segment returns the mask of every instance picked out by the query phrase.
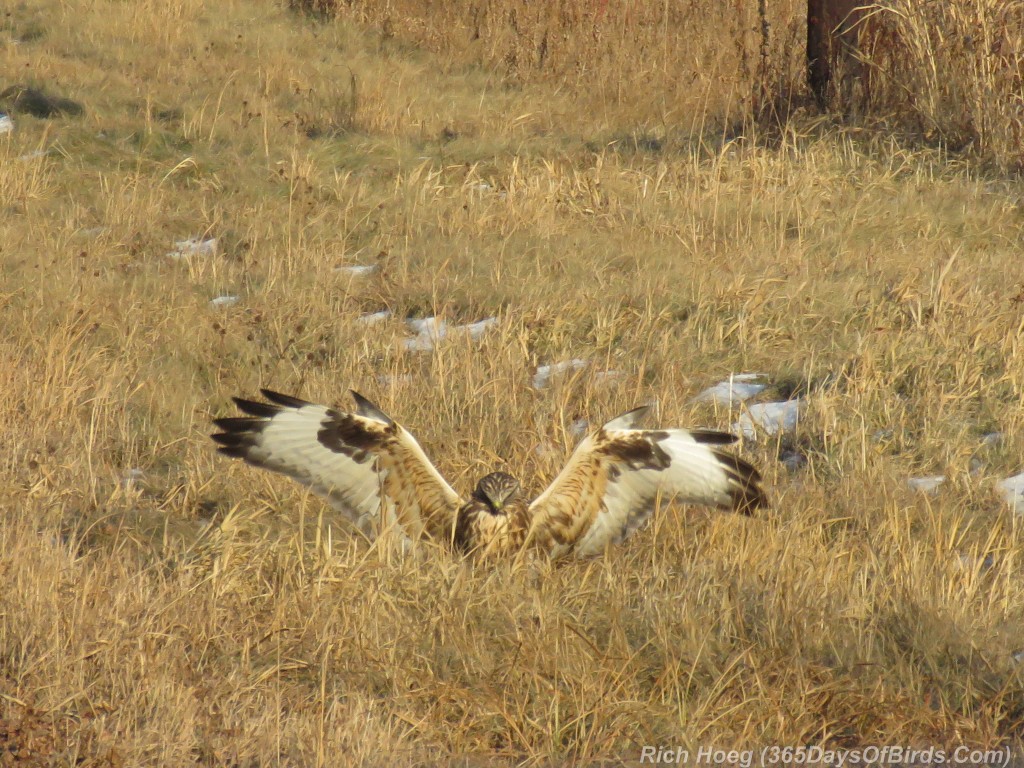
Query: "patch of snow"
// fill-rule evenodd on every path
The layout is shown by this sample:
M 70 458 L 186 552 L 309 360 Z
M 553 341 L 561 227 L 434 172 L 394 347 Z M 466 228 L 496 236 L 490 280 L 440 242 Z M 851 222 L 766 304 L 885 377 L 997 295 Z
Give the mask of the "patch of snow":
M 447 331 L 447 323 L 435 315 L 423 318 L 407 318 L 406 323 L 410 330 L 419 335 L 428 335 L 435 336 L 439 338 L 444 336 Z
M 1001 493 L 1006 501 L 1016 514 L 1024 514 L 1024 472 L 1015 476 L 1002 480 L 998 484 Z
M 754 404 L 747 409 L 733 425 L 733 430 L 739 430 L 748 439 L 755 440 L 759 430 L 770 436 L 796 431 L 803 403 L 800 399 L 785 401 Z
M 489 317 L 472 323 L 456 326 L 449 329 L 453 333 L 465 333 L 472 339 L 476 340 L 482 337 L 486 331 L 498 323 L 498 317 Z
M 415 337 L 403 339 L 402 342 L 404 349 L 408 351 L 428 351 L 434 348 L 438 337 L 427 334 L 422 334 Z
M 358 317 L 357 321 L 364 324 L 370 325 L 379 323 L 391 317 L 392 313 L 391 310 L 382 310 L 377 312 L 365 314 Z
M 589 365 L 589 361 L 585 359 L 576 358 L 570 360 L 557 362 L 547 365 L 538 366 L 533 378 L 533 384 L 534 388 L 539 389 L 546 387 L 549 382 L 551 377 L 568 371 L 573 371 L 580 370 Z
M 236 304 L 240 299 L 240 297 L 236 295 L 222 295 L 212 299 L 209 303 L 212 308 L 225 308 Z
M 12 133 L 14 129 L 14 121 L 7 115 L 0 112 L 0 135 Z
M 412 338 L 403 339 L 403 347 L 409 351 L 428 351 L 434 348 L 437 341 L 445 337 L 448 332 L 447 322 L 437 316 L 431 316 L 424 318 L 410 318 L 406 320 L 408 327 L 417 335 Z
M 442 319 L 433 316 L 425 318 L 411 318 L 406 321 L 410 329 L 417 333 L 416 337 L 403 339 L 403 347 L 409 351 L 427 351 L 433 349 L 438 341 L 450 335 L 464 335 L 475 341 L 481 338 L 486 331 L 497 323 L 498 319 L 494 317 L 486 318 L 476 322 L 462 325 L 450 326 Z
M 168 253 L 167 256 L 175 260 L 179 260 L 194 256 L 216 256 L 218 244 L 216 238 L 201 239 L 199 238 L 187 238 L 189 239 L 174 242 L 175 250 Z
M 740 403 L 752 398 L 763 391 L 768 387 L 767 374 L 755 373 L 732 374 L 728 379 L 720 382 L 704 390 L 693 398 L 691 402 L 708 402 L 718 405 L 730 406 L 735 403 Z
M 335 268 L 335 272 L 348 275 L 351 277 L 365 277 L 373 274 L 379 269 L 379 265 L 349 265 Z
M 932 495 L 938 492 L 940 486 L 944 483 L 946 479 L 944 475 L 937 475 L 935 476 L 927 476 L 907 478 L 906 483 L 911 489 Z

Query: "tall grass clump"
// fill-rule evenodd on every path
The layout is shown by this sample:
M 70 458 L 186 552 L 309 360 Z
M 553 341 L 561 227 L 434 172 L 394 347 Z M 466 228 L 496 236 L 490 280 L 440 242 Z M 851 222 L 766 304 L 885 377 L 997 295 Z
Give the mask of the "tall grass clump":
M 1024 165 L 1024 5 L 996 0 L 953 0 L 936 4 L 899 0 L 867 7 L 863 23 L 863 58 L 869 69 L 868 103 L 871 114 L 890 117 L 892 123 L 933 143 L 955 150 L 969 149 L 1003 167 L 1018 169 Z
M 293 5 L 374 25 L 385 38 L 411 41 L 439 52 L 455 67 L 478 64 L 499 68 L 514 82 L 552 82 L 569 91 L 586 109 L 609 115 L 629 115 L 640 130 L 700 132 L 753 124 L 768 113 L 777 120 L 810 103 L 805 82 L 805 3 L 767 3 L 750 0 L 725 5 L 699 0 L 672 3 L 616 0 L 560 0 L 554 3 L 534 3 L 523 0 L 457 0 L 442 4 L 413 0 L 383 4 L 361 1 L 293 0 Z M 857 40 L 854 58 L 838 59 L 833 78 L 841 81 L 853 74 L 864 82 L 846 83 L 840 110 L 879 130 L 956 151 L 968 150 L 1003 169 L 1019 168 L 1024 157 L 1024 12 L 1020 4 L 991 0 L 955 0 L 932 3 L 899 1 L 858 6 L 843 23 L 851 29 L 848 40 Z

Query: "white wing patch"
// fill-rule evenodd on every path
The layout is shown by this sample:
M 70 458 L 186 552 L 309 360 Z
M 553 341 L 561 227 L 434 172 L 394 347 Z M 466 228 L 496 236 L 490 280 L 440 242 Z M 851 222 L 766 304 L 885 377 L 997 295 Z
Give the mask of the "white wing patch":
M 737 438 L 725 433 L 702 430 L 645 430 L 622 428 L 636 421 L 633 412 L 612 421 L 582 442 L 557 478 L 531 505 L 531 539 L 555 557 L 570 554 L 584 556 L 602 553 L 607 546 L 623 541 L 649 518 L 659 500 L 736 509 L 749 514 L 754 508 L 768 505 L 759 485 L 760 476 L 750 464 L 719 449 Z
M 416 539 L 426 533 L 441 538 L 451 535 L 455 513 L 462 501 L 431 464 L 412 435 L 355 392 L 358 414 L 347 413 L 262 389 L 269 404 L 234 398 L 237 405 L 248 416 L 214 420 L 222 432 L 211 436 L 221 445 L 220 452 L 266 469 L 288 475 L 327 500 L 331 506 L 345 514 L 361 532 L 373 539 L 379 533 L 382 525 L 397 525 L 405 536 Z

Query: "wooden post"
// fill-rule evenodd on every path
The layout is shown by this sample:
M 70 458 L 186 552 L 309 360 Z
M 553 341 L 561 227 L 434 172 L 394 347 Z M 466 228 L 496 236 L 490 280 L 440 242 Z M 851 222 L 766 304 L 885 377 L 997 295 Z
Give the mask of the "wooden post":
M 806 53 L 808 65 L 808 85 L 820 109 L 826 109 L 828 98 L 828 88 L 830 77 L 829 57 L 827 45 L 828 33 L 825 28 L 824 17 L 824 8 L 827 0 L 808 0 L 807 7 L 807 30 Z
M 851 106 L 848 102 L 852 96 L 852 83 L 863 76 L 863 66 L 856 56 L 859 31 L 858 26 L 863 17 L 862 0 L 807 0 L 807 40 L 806 51 L 808 66 L 808 85 L 819 107 L 824 110 L 829 106 L 837 92 L 834 79 L 839 71 L 843 79 L 838 92 L 844 110 Z

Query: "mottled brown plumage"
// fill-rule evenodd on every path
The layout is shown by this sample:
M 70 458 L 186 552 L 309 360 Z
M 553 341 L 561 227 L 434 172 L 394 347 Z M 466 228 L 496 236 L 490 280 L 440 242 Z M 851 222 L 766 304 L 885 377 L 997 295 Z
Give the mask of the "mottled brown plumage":
M 457 512 L 453 543 L 456 550 L 483 559 L 520 550 L 525 540 L 529 523 L 528 508 L 521 496 L 519 481 L 505 472 L 495 472 L 482 478 L 468 500 Z
M 649 408 L 638 408 L 614 419 L 586 437 L 548 488 L 529 505 L 522 497 L 519 481 L 502 471 L 484 476 L 466 501 L 460 498 L 437 472 L 411 434 L 356 392 L 356 414 L 329 408 L 263 389 L 267 403 L 234 399 L 246 416 L 214 420 L 222 431 L 212 436 L 223 454 L 296 478 L 348 515 L 360 530 L 372 537 L 389 528 L 408 541 L 426 537 L 448 542 L 458 551 L 480 558 L 505 557 L 531 546 L 554 557 L 594 555 L 623 540 L 646 521 L 661 500 L 729 508 L 747 514 L 768 504 L 756 468 L 721 448 L 736 441 L 735 435 L 710 430 L 636 429 L 636 424 Z

